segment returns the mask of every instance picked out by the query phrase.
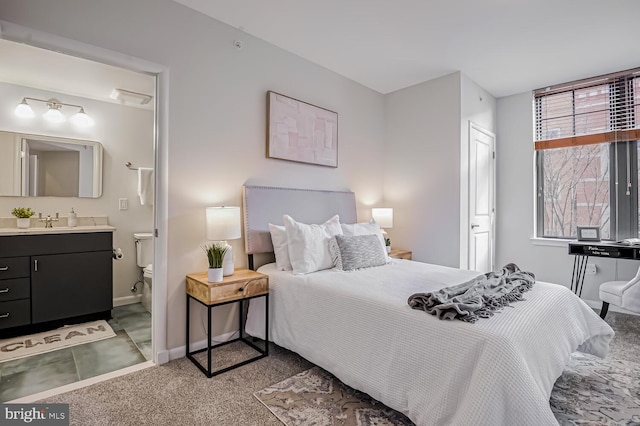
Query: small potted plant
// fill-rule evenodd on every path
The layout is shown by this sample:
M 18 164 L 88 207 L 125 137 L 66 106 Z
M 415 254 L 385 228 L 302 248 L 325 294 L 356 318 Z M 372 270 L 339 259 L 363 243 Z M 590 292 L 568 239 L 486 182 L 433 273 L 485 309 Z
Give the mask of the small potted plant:
M 17 218 L 17 228 L 24 229 L 29 228 L 30 222 L 30 217 L 34 215 L 35 213 L 31 208 L 27 207 L 17 207 L 12 210 L 11 214 Z
M 203 249 L 207 255 L 209 265 L 208 274 L 208 282 L 221 282 L 223 279 L 223 260 L 229 246 L 222 243 L 214 243 L 209 245 L 205 245 Z
M 390 239 L 385 237 L 385 242 L 386 250 L 387 254 L 389 254 L 391 249 L 391 243 Z

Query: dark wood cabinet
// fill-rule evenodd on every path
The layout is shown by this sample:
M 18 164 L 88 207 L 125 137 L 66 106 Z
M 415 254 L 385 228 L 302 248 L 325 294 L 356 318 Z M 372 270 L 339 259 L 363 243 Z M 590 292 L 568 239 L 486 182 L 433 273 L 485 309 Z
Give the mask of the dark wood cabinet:
M 85 317 L 108 318 L 113 305 L 112 232 L 0 236 L 0 330 L 21 326 L 45 326 L 49 324 L 61 324 Z

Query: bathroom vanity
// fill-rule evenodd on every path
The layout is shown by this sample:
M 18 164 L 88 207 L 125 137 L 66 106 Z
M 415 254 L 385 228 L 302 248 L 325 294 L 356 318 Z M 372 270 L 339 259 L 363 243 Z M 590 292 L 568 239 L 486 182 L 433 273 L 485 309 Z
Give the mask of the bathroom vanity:
M 40 329 L 89 319 L 110 318 L 113 301 L 112 242 L 113 226 L 97 227 L 80 227 L 89 229 L 70 228 L 66 230 L 46 229 L 32 229 L 14 232 L 0 230 L 0 338 L 19 327 L 21 331 L 25 329 Z

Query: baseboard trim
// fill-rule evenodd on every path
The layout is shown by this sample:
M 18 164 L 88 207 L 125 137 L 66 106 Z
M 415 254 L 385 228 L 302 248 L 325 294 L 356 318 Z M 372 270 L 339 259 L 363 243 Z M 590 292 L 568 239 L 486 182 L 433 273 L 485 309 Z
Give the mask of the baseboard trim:
M 141 302 L 142 295 L 130 295 L 132 296 L 127 296 L 113 299 L 113 306 L 116 307 L 132 304 L 139 303 Z
M 186 356 L 186 345 L 182 345 L 168 350 L 168 356 L 169 360 L 172 360 L 182 358 Z M 212 337 L 212 344 L 218 344 L 223 343 L 229 340 L 236 334 L 237 334 L 238 330 L 237 330 L 226 333 Z M 193 351 L 202 349 L 207 347 L 206 340 L 207 339 L 203 339 L 197 342 L 190 343 L 190 350 Z M 158 353 L 158 363 L 161 364 L 164 363 L 160 361 L 161 356 Z
M 640 314 L 622 309 L 622 308 L 610 304 L 609 308 L 609 312 L 615 312 L 627 314 L 632 315 L 640 316 Z M 582 299 L 589 307 L 600 310 L 602 306 L 602 301 L 596 301 L 592 300 Z

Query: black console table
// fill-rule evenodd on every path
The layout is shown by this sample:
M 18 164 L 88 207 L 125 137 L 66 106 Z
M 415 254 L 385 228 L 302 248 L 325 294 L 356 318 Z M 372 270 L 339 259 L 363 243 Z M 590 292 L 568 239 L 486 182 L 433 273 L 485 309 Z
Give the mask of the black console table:
M 640 260 L 640 245 L 628 245 L 611 242 L 581 242 L 575 241 L 568 244 L 568 254 L 575 256 L 574 260 L 571 286 L 571 290 L 579 296 L 581 296 L 587 263 L 589 256 L 622 259 Z

